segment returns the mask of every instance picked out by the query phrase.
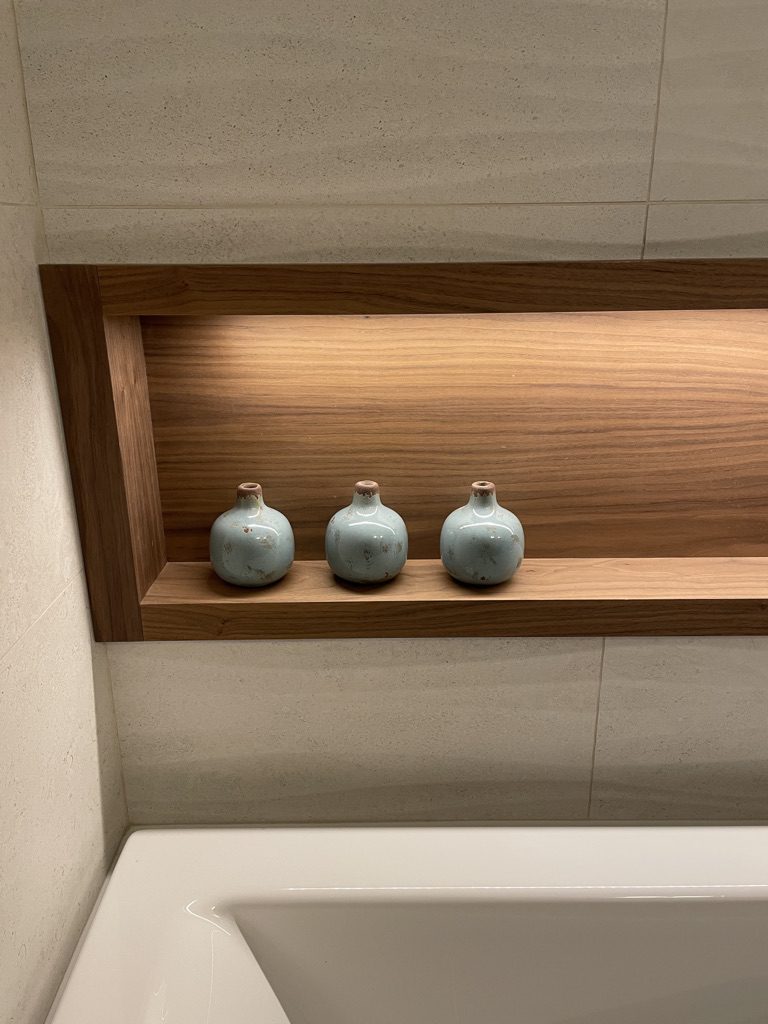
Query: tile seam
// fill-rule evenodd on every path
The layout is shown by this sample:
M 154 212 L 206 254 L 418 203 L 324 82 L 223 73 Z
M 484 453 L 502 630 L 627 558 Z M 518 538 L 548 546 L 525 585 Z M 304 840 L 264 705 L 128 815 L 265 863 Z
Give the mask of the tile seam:
M 590 820 L 592 816 L 592 810 L 594 787 L 594 780 L 599 728 L 599 723 L 604 671 L 607 639 L 603 636 L 595 709 L 595 718 L 590 773 L 590 781 L 586 819 Z

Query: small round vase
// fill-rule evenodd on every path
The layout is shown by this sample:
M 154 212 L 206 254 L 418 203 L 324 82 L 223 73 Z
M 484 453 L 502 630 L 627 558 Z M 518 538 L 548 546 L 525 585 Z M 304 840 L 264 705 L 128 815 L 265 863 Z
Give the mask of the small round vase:
M 382 504 L 379 494 L 379 485 L 373 481 L 360 481 L 355 486 L 352 503 L 335 514 L 328 523 L 325 544 L 327 561 L 334 574 L 344 580 L 356 583 L 380 583 L 394 578 L 401 570 L 407 559 L 408 538 L 405 523 L 398 513 Z
M 243 483 L 238 486 L 235 505 L 216 519 L 210 532 L 210 558 L 214 571 L 223 581 L 244 587 L 262 587 L 278 581 L 288 572 L 294 558 L 294 535 L 288 519 L 280 512 L 267 506 L 264 502 L 261 485 L 253 483 Z
M 495 485 L 487 480 L 472 483 L 469 503 L 449 514 L 443 525 L 440 539 L 441 559 L 450 575 L 461 582 L 480 585 L 493 585 L 509 580 L 522 563 L 524 552 L 524 532 L 520 520 L 511 512 L 498 505 Z

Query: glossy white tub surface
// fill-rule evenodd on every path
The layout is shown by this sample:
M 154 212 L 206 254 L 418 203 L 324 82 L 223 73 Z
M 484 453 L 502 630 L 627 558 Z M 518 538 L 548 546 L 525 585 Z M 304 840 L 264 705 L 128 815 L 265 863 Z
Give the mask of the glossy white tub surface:
M 261 828 L 146 830 L 134 833 L 126 843 L 52 1015 L 51 1024 L 701 1024 L 766 1024 L 768 1009 L 768 827 L 695 827 L 545 827 Z

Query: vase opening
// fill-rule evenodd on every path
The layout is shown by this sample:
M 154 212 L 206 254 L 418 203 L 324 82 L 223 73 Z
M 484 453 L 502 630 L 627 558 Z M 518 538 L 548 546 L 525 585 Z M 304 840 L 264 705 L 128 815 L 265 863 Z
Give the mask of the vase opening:
M 379 485 L 377 482 L 370 480 L 363 480 L 357 482 L 355 485 L 355 493 L 361 495 L 375 495 L 379 493 Z
M 258 483 L 245 482 L 240 484 L 237 489 L 237 498 L 244 498 L 248 497 L 257 498 L 261 497 L 262 493 L 262 486 Z

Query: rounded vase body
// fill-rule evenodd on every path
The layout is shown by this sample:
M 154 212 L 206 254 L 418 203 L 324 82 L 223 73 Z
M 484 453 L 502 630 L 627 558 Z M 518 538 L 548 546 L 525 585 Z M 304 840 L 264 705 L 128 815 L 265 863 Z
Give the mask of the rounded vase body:
M 216 519 L 210 532 L 210 558 L 214 571 L 223 581 L 244 587 L 262 587 L 278 581 L 288 572 L 294 558 L 294 535 L 288 520 L 282 513 L 265 505 L 260 484 L 243 483 L 238 487 L 235 505 Z
M 443 565 L 452 577 L 464 583 L 483 585 L 492 585 L 508 581 L 519 567 L 524 556 L 524 531 L 520 521 L 512 512 L 497 505 L 495 484 L 485 481 L 473 483 L 469 503 L 453 512 L 446 518 L 441 531 L 440 548 Z
M 357 583 L 380 583 L 394 578 L 402 569 L 407 559 L 408 538 L 405 523 L 398 513 L 382 504 L 379 495 L 379 485 L 373 481 L 361 481 L 356 484 L 352 503 L 335 514 L 328 523 L 325 540 L 326 556 L 329 565 L 334 574 L 344 580 Z

